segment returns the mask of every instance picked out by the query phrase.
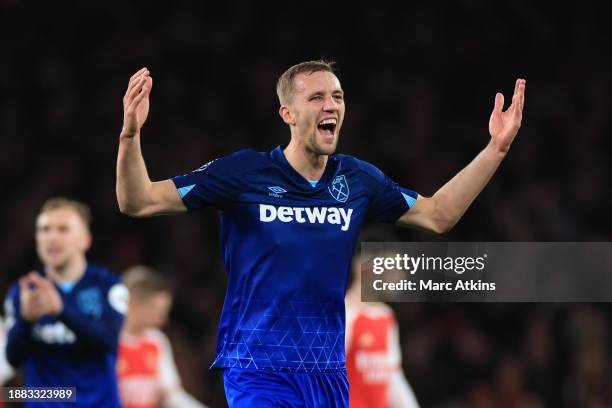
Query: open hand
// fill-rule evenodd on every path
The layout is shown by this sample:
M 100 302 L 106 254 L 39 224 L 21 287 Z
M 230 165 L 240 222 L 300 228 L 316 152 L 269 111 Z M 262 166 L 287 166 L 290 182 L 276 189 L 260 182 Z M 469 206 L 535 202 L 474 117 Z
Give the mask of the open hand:
M 494 108 L 489 121 L 489 131 L 492 138 L 491 142 L 498 151 L 504 154 L 508 151 L 521 125 L 523 107 L 524 103 L 524 98 L 526 83 L 526 79 L 517 79 L 511 104 L 507 110 L 503 112 L 504 100 L 504 96 L 500 93 L 496 93 Z
M 126 137 L 131 138 L 139 133 L 147 118 L 149 111 L 149 96 L 153 85 L 153 81 L 147 68 L 142 68 L 131 77 L 129 82 L 128 87 L 123 99 L 124 119 L 121 137 Z

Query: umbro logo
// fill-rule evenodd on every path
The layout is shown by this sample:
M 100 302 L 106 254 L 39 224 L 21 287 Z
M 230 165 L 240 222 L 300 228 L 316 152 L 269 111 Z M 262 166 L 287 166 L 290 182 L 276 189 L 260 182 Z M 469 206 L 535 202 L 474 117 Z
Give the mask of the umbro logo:
M 271 186 L 267 188 L 272 192 L 268 194 L 270 195 L 269 196 L 280 198 L 282 198 L 282 194 L 287 192 L 288 191 L 283 188 L 278 186 Z
M 280 194 L 285 193 L 288 191 L 278 186 L 271 186 L 267 188 L 276 194 Z

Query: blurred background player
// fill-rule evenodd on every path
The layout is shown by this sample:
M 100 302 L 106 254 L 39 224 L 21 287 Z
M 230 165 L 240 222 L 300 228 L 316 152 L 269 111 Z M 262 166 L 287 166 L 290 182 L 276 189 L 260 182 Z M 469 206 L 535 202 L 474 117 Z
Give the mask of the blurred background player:
M 12 367 L 8 362 L 6 358 L 6 335 L 5 328 L 2 319 L 0 315 L 0 386 L 5 383 L 13 377 L 14 371 Z M 2 404 L 0 401 L 0 406 Z
M 26 403 L 25 407 L 120 407 L 116 377 L 116 357 L 119 335 L 126 311 L 128 291 L 117 275 L 107 269 L 89 264 L 84 256 L 93 241 L 90 232 L 91 215 L 88 207 L 82 203 L 64 198 L 52 198 L 43 205 L 36 220 L 36 248 L 43 267 L 20 278 L 10 289 L 5 303 L 6 313 L 7 344 L 6 349 L 7 359 L 13 367 L 23 366 L 25 370 L 25 386 L 64 387 L 76 387 L 76 402 L 36 402 Z
M 357 256 L 353 264 L 353 280 L 346 296 L 346 362 L 350 389 L 349 408 L 418 408 L 419 406 L 415 396 L 402 371 L 402 360 L 397 321 L 392 309 L 383 303 L 379 302 L 361 302 L 361 258 Z
M 0 315 L 0 386 L 4 385 L 8 380 L 12 378 L 14 371 L 6 359 L 5 351 L 6 341 L 6 336 L 5 329 L 3 323 L 2 317 Z M 0 399 L 0 408 L 4 407 L 3 403 Z
M 148 267 L 139 265 L 132 267 L 125 271 L 122 277 L 130 293 L 129 309 L 124 327 L 121 333 L 117 368 L 121 401 L 123 408 L 152 408 L 156 407 L 175 408 L 205 408 L 205 406 L 196 400 L 183 389 L 174 361 L 170 344 L 165 334 L 159 329 L 166 323 L 172 303 L 172 293 L 167 280 L 158 272 Z

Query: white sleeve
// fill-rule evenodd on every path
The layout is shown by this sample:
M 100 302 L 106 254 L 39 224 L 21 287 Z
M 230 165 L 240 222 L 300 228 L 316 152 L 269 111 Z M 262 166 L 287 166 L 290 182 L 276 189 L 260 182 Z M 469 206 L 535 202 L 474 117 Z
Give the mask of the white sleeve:
M 175 364 L 170 342 L 164 333 L 158 330 L 154 330 L 158 339 L 160 347 L 159 374 L 160 387 L 164 393 L 170 390 L 181 387 L 179 375 Z
M 162 407 L 167 408 L 207 408 L 202 404 L 186 392 L 182 387 L 179 375 L 174 360 L 170 342 L 164 333 L 160 331 L 156 331 L 159 337 L 161 354 L 160 357 L 160 383 L 163 399 Z
M 353 324 L 355 320 L 357 313 L 356 307 L 353 302 L 347 298 L 345 302 L 345 349 L 347 353 L 351 345 L 352 340 L 352 336 Z
M 6 332 L 5 332 L 1 316 L 0 317 L 0 385 L 5 383 L 14 376 L 14 370 L 8 362 L 6 358 Z
M 399 338 L 399 328 L 394 315 L 393 317 L 393 324 L 390 330 L 389 341 L 389 365 L 393 370 L 390 380 L 388 396 L 388 406 L 391 408 L 419 408 L 418 403 L 413 391 L 407 381 L 402 370 L 402 361 L 401 348 Z
M 393 315 L 393 323 L 390 329 L 388 340 L 389 359 L 388 363 L 389 367 L 397 368 L 401 370 L 402 363 L 402 359 L 401 348 L 399 338 L 399 331 L 397 323 Z
M 178 388 L 173 391 L 168 395 L 164 401 L 163 408 L 206 408 L 206 406 L 201 403 L 190 395 L 182 388 Z
M 388 396 L 389 400 L 388 406 L 391 408 L 419 408 L 419 405 L 413 391 L 407 381 L 401 369 L 397 369 L 393 373 L 390 380 Z

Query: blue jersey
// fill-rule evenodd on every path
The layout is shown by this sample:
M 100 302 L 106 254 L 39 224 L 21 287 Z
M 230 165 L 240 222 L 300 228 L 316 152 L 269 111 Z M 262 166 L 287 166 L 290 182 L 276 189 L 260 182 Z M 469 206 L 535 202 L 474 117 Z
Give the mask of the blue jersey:
M 352 259 L 361 226 L 367 220 L 394 222 L 409 209 L 418 196 L 415 192 L 400 187 L 372 165 L 347 155 L 333 155 L 329 157 L 323 176 L 314 187 L 290 166 L 280 146 L 268 153 L 260 153 L 249 149 L 215 160 L 188 174 L 172 178 L 186 207 L 191 210 L 212 205 L 220 210 L 222 248 L 228 279 L 227 290 L 217 337 L 217 354 L 212 368 L 242 367 L 276 371 L 311 372 L 345 370 L 345 319 L 344 298 Z
M 24 405 L 34 407 L 120 407 L 116 375 L 116 359 L 119 335 L 127 307 L 127 288 L 121 282 L 118 276 L 104 268 L 88 265 L 84 274 L 71 288 L 58 289 L 63 301 L 63 312 L 58 316 L 44 316 L 34 323 L 24 320 L 20 313 L 19 287 L 16 283 L 10 288 L 5 303 L 7 338 L 7 358 L 14 367 L 24 365 L 25 377 L 24 385 L 30 387 L 76 387 L 76 403 L 34 402 Z

